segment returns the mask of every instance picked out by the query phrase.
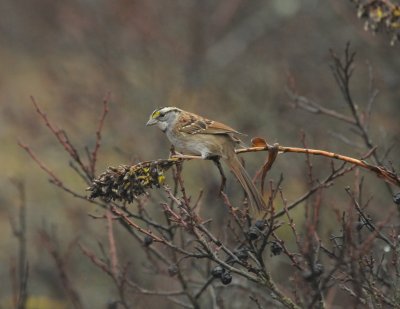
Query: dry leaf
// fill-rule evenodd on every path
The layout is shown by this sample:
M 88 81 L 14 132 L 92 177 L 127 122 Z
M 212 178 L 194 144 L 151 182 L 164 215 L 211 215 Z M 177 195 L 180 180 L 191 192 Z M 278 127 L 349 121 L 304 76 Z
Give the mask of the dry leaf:
M 267 159 L 262 168 L 261 183 L 261 191 L 263 195 L 264 193 L 264 191 L 265 179 L 268 172 L 271 168 L 279 152 L 279 144 L 274 144 L 269 150 Z
M 265 139 L 260 137 L 254 137 L 253 139 L 252 137 L 251 144 L 252 142 L 252 147 L 266 147 L 267 145 L 267 143 Z

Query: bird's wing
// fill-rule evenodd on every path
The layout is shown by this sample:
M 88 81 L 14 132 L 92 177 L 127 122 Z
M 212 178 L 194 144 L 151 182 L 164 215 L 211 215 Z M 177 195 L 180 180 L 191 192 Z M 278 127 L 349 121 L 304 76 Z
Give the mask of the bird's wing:
M 187 115 L 184 115 L 181 120 L 181 126 L 180 131 L 187 134 L 223 134 L 244 135 L 239 132 L 228 126 L 219 122 L 218 122 L 201 117 L 199 117 L 191 113 L 187 113 Z

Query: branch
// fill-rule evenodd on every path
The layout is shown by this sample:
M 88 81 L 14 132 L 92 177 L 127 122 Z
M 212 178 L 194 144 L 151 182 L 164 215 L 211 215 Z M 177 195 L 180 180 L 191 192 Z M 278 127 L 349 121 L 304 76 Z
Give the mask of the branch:
M 18 205 L 18 225 L 10 215 L 10 223 L 14 236 L 17 238 L 19 247 L 18 254 L 18 266 L 16 270 L 15 261 L 12 261 L 12 265 L 11 269 L 14 293 L 13 297 L 15 309 L 25 309 L 28 296 L 28 288 L 29 266 L 27 255 L 27 224 L 26 200 L 25 183 L 16 179 L 12 181 L 18 191 L 20 201 Z M 18 285 L 18 288 L 15 286 Z
M 366 161 L 343 155 L 323 150 L 292 147 L 279 146 L 277 150 L 281 153 L 301 153 L 322 156 L 346 162 L 361 167 L 370 171 L 374 173 L 385 181 L 400 187 L 400 179 L 398 175 L 390 171 L 386 168 L 382 166 L 377 166 L 367 163 Z M 264 151 L 270 151 L 275 146 L 267 145 L 263 147 L 252 147 L 240 149 L 235 152 L 239 153 L 253 152 Z M 375 150 L 374 147 L 371 152 Z
M 87 166 L 83 163 L 76 148 L 72 144 L 69 139 L 65 131 L 61 129 L 59 129 L 54 125 L 52 123 L 48 118 L 46 114 L 41 109 L 37 103 L 33 96 L 31 96 L 31 100 L 39 116 L 41 117 L 45 124 L 63 147 L 65 150 L 71 157 L 81 168 L 83 172 L 84 172 L 88 179 L 92 179 L 94 175 L 91 175 L 89 170 Z M 20 144 L 21 147 L 21 143 Z
M 102 128 L 103 130 L 104 121 L 109 110 L 108 105 L 110 98 L 110 93 L 108 93 L 104 99 L 103 102 L 103 111 L 99 120 L 98 127 L 96 131 L 96 139 L 95 146 L 93 150 L 89 159 L 90 163 L 90 170 L 92 177 L 94 177 L 98 151 L 100 147 L 102 135 L 101 137 Z
M 131 203 L 134 198 L 146 193 L 146 189 L 160 186 L 164 180 L 163 172 L 175 164 L 178 168 L 183 160 L 200 159 L 204 159 L 200 156 L 186 155 L 178 155 L 180 156 L 167 159 L 141 162 L 133 166 L 122 165 L 117 168 L 110 167 L 95 180 L 87 190 L 92 192 L 88 198 L 92 199 L 99 197 L 107 201 L 116 200 L 122 200 Z M 398 175 L 384 167 L 372 165 L 363 160 L 323 150 L 293 147 L 279 146 L 278 144 L 270 145 L 265 143 L 263 146 L 252 147 L 237 149 L 235 153 L 241 153 L 267 151 L 271 154 L 264 166 L 263 178 L 271 166 L 275 159 L 269 160 L 275 157 L 277 153 L 303 153 L 309 155 L 316 155 L 338 160 L 363 168 L 374 173 L 380 178 L 389 183 L 400 187 L 400 179 Z M 181 190 L 184 198 L 184 205 L 188 205 L 188 201 L 184 189 Z M 365 157 L 370 156 L 376 149 L 372 148 Z M 262 138 L 257 138 L 259 143 Z M 181 187 L 184 187 L 181 180 Z M 176 201 L 178 205 L 181 203 Z

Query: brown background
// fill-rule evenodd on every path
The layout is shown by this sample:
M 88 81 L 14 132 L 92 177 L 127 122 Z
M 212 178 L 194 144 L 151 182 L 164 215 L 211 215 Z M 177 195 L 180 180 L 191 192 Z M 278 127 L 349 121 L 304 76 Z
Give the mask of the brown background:
M 329 70 L 329 49 L 333 47 L 339 54 L 349 40 L 357 54 L 356 69 L 352 84 L 355 99 L 362 109 L 368 98 L 368 62 L 373 67 L 376 87 L 381 90 L 373 111 L 371 136 L 382 152 L 396 140 L 400 132 L 399 119 L 400 70 L 399 46 L 389 47 L 389 37 L 381 34 L 375 36 L 363 30 L 363 22 L 357 19 L 354 6 L 348 1 L 287 0 L 177 1 L 70 1 L 0 1 L 0 160 L 1 164 L 0 197 L 0 304 L 10 304 L 11 285 L 8 279 L 11 260 L 17 255 L 17 246 L 10 229 L 9 216 L 15 217 L 19 196 L 9 178 L 22 179 L 26 185 L 28 213 L 28 242 L 30 270 L 29 291 L 32 297 L 58 302 L 62 309 L 64 296 L 53 262 L 38 240 L 37 228 L 55 226 L 63 252 L 75 238 L 95 248 L 96 241 L 105 239 L 106 231 L 104 221 L 90 219 L 87 214 L 97 214 L 98 208 L 72 198 L 49 184 L 45 175 L 17 145 L 17 138 L 30 145 L 40 158 L 72 188 L 84 193 L 85 185 L 68 166 L 68 158 L 35 113 L 28 97 L 32 95 L 55 123 L 66 131 L 82 153 L 85 145 L 92 146 L 104 95 L 111 91 L 110 112 L 105 124 L 98 172 L 109 166 L 168 156 L 169 143 L 157 129 L 144 127 L 149 114 L 158 106 L 174 105 L 226 123 L 247 135 L 246 142 L 253 136 L 263 136 L 270 142 L 278 142 L 283 145 L 299 146 L 301 129 L 305 132 L 310 147 L 325 149 L 357 157 L 366 151 L 349 127 L 335 120 L 291 108 L 285 89 L 288 76 L 294 79 L 298 91 L 325 106 L 345 113 L 349 112 Z M 84 304 L 91 308 L 101 308 L 116 295 L 110 280 L 100 272 L 77 250 L 73 250 L 68 263 L 73 283 L 81 293 Z M 186 165 L 185 176 L 189 191 L 195 196 L 201 187 L 205 189 L 204 209 L 217 221 L 225 213 L 221 201 L 215 199 L 218 174 L 209 162 L 194 162 Z M 275 164 L 269 178 L 276 179 L 282 172 L 285 179 L 283 186 L 288 200 L 293 200 L 306 190 L 304 156 L 284 154 Z M 377 220 L 393 205 L 383 184 L 370 175 L 366 175 L 367 193 L 374 198 L 374 210 Z M 344 207 L 348 201 L 343 193 L 344 187 L 352 184 L 352 177 L 340 179 L 324 197 L 323 216 L 332 217 L 331 206 Z M 140 269 L 143 257 L 136 245 L 124 232 L 117 229 L 120 254 L 133 263 L 134 269 Z M 265 159 L 261 153 L 244 155 L 251 173 Z M 325 159 L 314 159 L 316 174 L 324 175 L 330 170 Z M 138 271 L 133 274 L 145 286 L 151 287 L 154 279 L 151 275 Z M 356 143 L 352 147 L 344 143 L 331 133 L 343 134 Z M 398 167 L 399 147 L 396 143 L 391 156 L 394 166 Z M 335 222 L 327 219 L 325 236 L 336 229 Z M 231 176 L 227 192 L 232 194 L 238 188 Z M 160 298 L 146 299 L 141 302 L 151 304 L 162 302 Z M 286 280 L 285 272 L 274 273 L 278 281 Z M 294 217 L 301 224 L 302 212 L 300 208 Z M 274 261 L 284 270 L 286 261 Z M 157 213 L 157 204 L 152 204 L 153 211 Z

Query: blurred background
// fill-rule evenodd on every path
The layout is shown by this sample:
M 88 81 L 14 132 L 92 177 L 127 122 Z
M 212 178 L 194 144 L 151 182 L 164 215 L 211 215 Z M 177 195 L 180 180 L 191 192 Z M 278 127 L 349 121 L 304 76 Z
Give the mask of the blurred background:
M 2 177 L 0 184 L 0 306 L 7 309 L 11 301 L 10 268 L 18 253 L 16 240 L 10 227 L 10 218 L 16 218 L 20 196 L 11 179 L 22 181 L 26 187 L 29 275 L 29 290 L 31 301 L 40 303 L 40 308 L 68 308 L 53 260 L 39 241 L 37 230 L 45 227 L 55 229 L 63 253 L 75 241 L 93 245 L 107 237 L 104 221 L 90 219 L 87 213 L 96 214 L 99 210 L 84 201 L 77 200 L 48 183 L 47 177 L 16 143 L 20 140 L 30 145 L 40 159 L 71 188 L 85 194 L 85 185 L 68 166 L 68 157 L 35 112 L 29 97 L 33 96 L 52 121 L 65 130 L 78 149 L 84 153 L 85 144 L 93 148 L 97 123 L 102 110 L 102 98 L 111 91 L 110 111 L 105 124 L 97 171 L 102 172 L 106 167 L 168 157 L 169 143 L 158 129 L 144 127 L 150 113 L 157 107 L 170 105 L 179 107 L 225 123 L 246 134 L 245 143 L 257 135 L 286 146 L 301 146 L 300 137 L 302 130 L 306 135 L 308 146 L 358 157 L 366 152 L 348 126 L 328 117 L 312 115 L 292 107 L 285 91 L 287 80 L 291 81 L 299 93 L 325 106 L 348 114 L 348 108 L 342 98 L 329 69 L 329 48 L 341 54 L 347 41 L 357 53 L 355 73 L 352 82 L 354 98 L 361 108 L 366 105 L 368 98 L 368 63 L 373 67 L 375 85 L 380 91 L 372 112 L 371 135 L 381 154 L 393 144 L 393 149 L 389 156 L 395 168 L 399 168 L 399 133 L 400 61 L 398 45 L 391 48 L 387 35 L 366 33 L 351 1 L 290 0 L 168 1 L 92 1 L 88 0 L 54 1 L 50 0 L 10 1 L 0 1 L 0 132 Z M 109 277 L 97 270 L 79 250 L 72 250 L 68 262 L 73 282 L 83 296 L 83 303 L 90 308 L 103 308 L 116 294 Z M 192 162 L 186 165 L 184 173 L 189 192 L 195 197 L 201 188 L 205 188 L 204 209 L 218 222 L 225 212 L 221 201 L 216 199 L 219 182 L 218 173 L 210 162 Z M 282 173 L 284 177 L 283 187 L 288 200 L 294 200 L 307 190 L 304 156 L 286 154 L 279 157 L 267 179 L 277 180 Z M 377 219 L 382 218 L 379 213 L 393 206 L 385 186 L 372 175 L 366 174 L 365 185 L 373 197 Z M 327 216 L 333 215 L 329 207 L 348 204 L 343 188 L 352 184 L 353 179 L 344 177 L 325 195 L 323 209 Z M 121 253 L 138 268 L 145 256 L 125 243 L 127 233 L 117 230 Z M 248 154 L 243 156 L 251 173 L 264 161 L 264 154 Z M 325 159 L 313 159 L 317 176 L 329 173 L 329 165 Z M 144 286 L 152 286 L 152 278 L 148 274 L 136 273 Z M 230 174 L 227 192 L 233 195 L 239 186 Z M 334 133 L 344 135 L 356 143 L 350 146 L 339 139 Z M 327 222 L 326 236 L 335 229 L 335 222 Z M 147 300 L 141 304 L 152 304 L 163 299 Z M 296 219 L 301 224 L 302 212 L 299 208 Z M 286 279 L 277 272 L 277 281 Z M 156 203 L 148 205 L 157 210 Z

